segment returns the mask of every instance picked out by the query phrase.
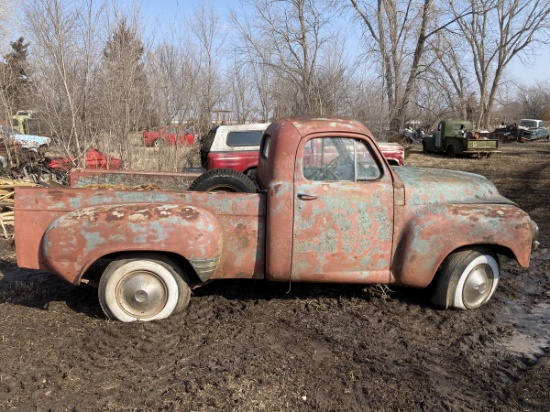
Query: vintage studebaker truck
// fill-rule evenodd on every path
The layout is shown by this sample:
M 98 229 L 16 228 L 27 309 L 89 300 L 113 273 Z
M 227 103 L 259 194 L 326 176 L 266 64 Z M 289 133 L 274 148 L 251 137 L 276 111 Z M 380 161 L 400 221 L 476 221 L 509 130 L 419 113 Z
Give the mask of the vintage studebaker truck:
M 515 259 L 523 267 L 528 267 L 532 249 L 537 247 L 537 225 L 515 203 L 500 195 L 494 185 L 482 176 L 462 172 L 407 167 L 391 168 L 383 157 L 370 131 L 361 122 L 345 119 L 287 118 L 272 123 L 263 134 L 254 193 L 197 192 L 185 190 L 188 184 L 185 174 L 157 174 L 150 172 L 74 171 L 70 188 L 15 188 L 15 237 L 18 266 L 48 270 L 75 284 L 91 281 L 91 267 L 99 261 L 108 263 L 98 282 L 99 301 L 107 317 L 125 321 L 162 319 L 186 307 L 190 298 L 190 285 L 217 279 L 245 278 L 289 282 L 336 282 L 366 284 L 392 284 L 423 289 L 434 282 L 433 303 L 440 308 L 475 309 L 489 300 L 498 284 L 501 258 Z M 217 176 L 215 171 L 196 179 L 216 190 L 235 187 L 230 180 L 251 179 L 232 170 Z M 153 190 L 131 190 L 125 188 L 150 182 L 167 187 Z

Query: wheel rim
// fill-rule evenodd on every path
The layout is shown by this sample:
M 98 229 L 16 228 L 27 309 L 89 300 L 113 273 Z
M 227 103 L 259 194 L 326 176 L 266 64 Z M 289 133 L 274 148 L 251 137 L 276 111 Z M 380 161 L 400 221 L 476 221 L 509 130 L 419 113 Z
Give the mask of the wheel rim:
M 232 185 L 223 184 L 219 184 L 219 185 L 214 186 L 208 191 L 211 192 L 231 192 L 240 193 L 241 191 L 236 187 Z
M 141 270 L 129 273 L 122 279 L 117 286 L 116 295 L 117 302 L 120 308 L 130 316 L 138 318 L 149 318 L 155 316 L 166 306 L 168 299 L 168 289 L 166 284 L 161 277 L 150 271 Z
M 464 304 L 467 308 L 474 308 L 479 306 L 485 302 L 491 294 L 494 275 L 492 268 L 486 264 L 481 264 L 471 270 L 465 282 L 462 295 Z

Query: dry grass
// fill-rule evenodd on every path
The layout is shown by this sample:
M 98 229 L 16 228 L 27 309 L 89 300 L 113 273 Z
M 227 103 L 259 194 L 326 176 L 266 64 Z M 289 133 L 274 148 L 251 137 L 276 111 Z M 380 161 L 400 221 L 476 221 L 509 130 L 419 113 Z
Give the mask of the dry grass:
M 130 134 L 127 146 L 127 151 L 123 159 L 123 168 L 126 170 L 141 170 L 171 172 L 179 172 L 188 167 L 200 167 L 199 145 L 197 141 L 193 146 L 163 146 L 158 148 L 146 147 L 141 143 L 141 132 L 135 132 Z M 116 156 L 120 156 L 120 152 L 109 151 L 109 153 Z M 106 142 L 104 142 L 104 148 L 111 146 Z

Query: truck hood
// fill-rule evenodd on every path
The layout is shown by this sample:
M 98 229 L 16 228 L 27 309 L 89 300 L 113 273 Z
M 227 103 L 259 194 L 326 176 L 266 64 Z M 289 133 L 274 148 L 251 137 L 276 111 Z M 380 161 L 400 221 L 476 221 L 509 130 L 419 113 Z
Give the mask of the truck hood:
M 443 169 L 408 167 L 399 167 L 393 169 L 405 185 L 405 204 L 410 205 L 437 204 L 508 204 L 515 205 L 515 203 L 501 195 L 493 183 L 483 176 L 476 174 L 465 172 Z

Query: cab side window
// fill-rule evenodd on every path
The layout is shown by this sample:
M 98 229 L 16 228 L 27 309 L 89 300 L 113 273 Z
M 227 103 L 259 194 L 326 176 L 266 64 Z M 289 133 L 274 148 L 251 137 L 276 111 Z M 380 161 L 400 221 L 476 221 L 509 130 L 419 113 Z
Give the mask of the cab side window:
M 306 179 L 314 181 L 354 181 L 375 180 L 381 177 L 382 174 L 379 166 L 373 157 L 370 151 L 363 141 L 349 138 L 344 138 L 331 137 L 327 138 L 315 138 L 308 141 L 304 147 L 303 160 L 303 174 Z

